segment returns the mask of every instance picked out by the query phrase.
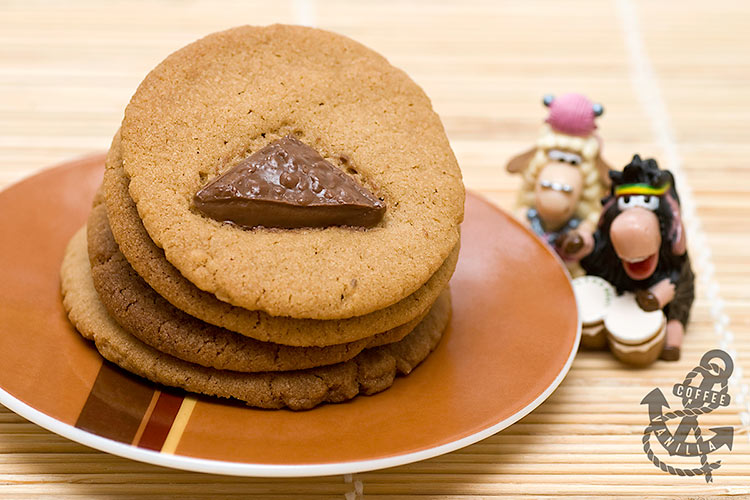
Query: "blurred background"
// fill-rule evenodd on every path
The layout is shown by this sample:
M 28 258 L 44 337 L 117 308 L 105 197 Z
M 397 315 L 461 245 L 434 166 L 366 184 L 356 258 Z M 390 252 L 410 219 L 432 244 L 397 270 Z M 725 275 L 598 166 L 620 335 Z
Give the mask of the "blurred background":
M 440 115 L 469 187 L 509 210 L 519 181 L 504 171 L 507 159 L 531 146 L 546 115 L 542 95 L 578 91 L 605 106 L 598 122 L 606 160 L 619 169 L 636 153 L 657 158 L 661 166 L 675 170 L 690 232 L 691 251 L 699 274 L 699 296 L 680 363 L 658 364 L 649 370 L 625 370 L 605 353 L 581 353 L 564 383 L 548 402 L 513 427 L 474 446 L 437 459 L 384 472 L 301 481 L 243 480 L 169 471 L 100 454 L 47 433 L 4 410 L 0 415 L 0 494 L 104 495 L 124 493 L 123 485 L 139 484 L 139 491 L 155 494 L 215 497 L 234 492 L 278 494 L 315 491 L 321 496 L 404 498 L 413 493 L 445 498 L 459 494 L 487 497 L 495 494 L 688 495 L 749 494 L 750 454 L 747 376 L 750 372 L 750 234 L 750 125 L 750 10 L 743 0 L 681 1 L 614 0 L 610 1 L 394 1 L 360 2 L 312 0 L 276 1 L 87 1 L 51 2 L 3 0 L 0 4 L 0 188 L 51 165 L 107 149 L 129 99 L 145 74 L 168 54 L 205 34 L 242 24 L 293 23 L 311 25 L 345 34 L 382 53 L 424 88 Z M 639 443 L 645 415 L 638 401 L 655 385 L 669 386 L 683 376 L 708 348 L 719 346 L 735 353 L 738 368 L 731 389 L 735 404 L 716 420 L 736 427 L 737 442 L 711 486 L 699 478 L 678 478 L 660 472 L 644 458 Z
M 384 54 L 395 65 L 404 69 L 426 90 L 441 117 L 463 169 L 468 186 L 487 190 L 502 189 L 501 168 L 506 158 L 531 144 L 546 113 L 540 101 L 544 93 L 582 92 L 605 107 L 605 115 L 598 120 L 607 158 L 615 165 L 624 165 L 633 152 L 659 156 L 651 114 L 667 112 L 686 167 L 695 177 L 696 188 L 709 182 L 718 155 L 724 168 L 743 166 L 750 140 L 749 34 L 750 11 L 742 1 L 685 2 L 681 1 L 555 1 L 497 2 L 484 1 L 366 2 L 299 0 L 283 2 L 223 1 L 170 1 L 48 2 L 4 0 L 0 6 L 0 183 L 12 182 L 29 171 L 80 155 L 106 149 L 132 93 L 145 74 L 169 53 L 205 34 L 240 24 L 296 23 L 313 25 L 346 34 Z M 653 109 L 651 92 L 636 89 L 636 85 L 655 83 L 665 109 Z M 640 75 L 638 53 L 647 56 L 651 74 Z M 487 184 L 488 174 L 497 181 Z

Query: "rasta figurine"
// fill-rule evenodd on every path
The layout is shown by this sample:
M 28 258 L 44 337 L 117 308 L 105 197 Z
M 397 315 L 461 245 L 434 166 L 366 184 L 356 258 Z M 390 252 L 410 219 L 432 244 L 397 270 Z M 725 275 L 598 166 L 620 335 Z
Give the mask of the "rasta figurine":
M 517 216 L 529 226 L 539 236 L 557 251 L 574 277 L 584 273 L 577 262 L 593 248 L 593 235 L 601 209 L 600 201 L 609 186 L 608 165 L 601 157 L 601 140 L 595 133 L 596 128 L 595 119 L 603 113 L 603 107 L 588 100 L 585 96 L 578 94 L 565 94 L 558 97 L 547 95 L 542 102 L 549 108 L 549 115 L 535 146 L 510 160 L 506 168 L 510 173 L 521 173 L 523 180 L 516 204 Z
M 604 207 L 594 237 L 595 243 L 592 252 L 580 262 L 587 274 L 601 277 L 615 287 L 618 293 L 633 292 L 638 306 L 645 311 L 663 310 L 667 320 L 665 344 L 660 357 L 666 360 L 679 360 L 682 340 L 694 297 L 694 276 L 687 252 L 686 239 L 681 217 L 679 198 L 674 185 L 674 178 L 669 170 L 661 170 L 654 159 L 643 160 L 637 154 L 622 172 L 610 171 L 612 183 L 610 195 L 603 200 Z

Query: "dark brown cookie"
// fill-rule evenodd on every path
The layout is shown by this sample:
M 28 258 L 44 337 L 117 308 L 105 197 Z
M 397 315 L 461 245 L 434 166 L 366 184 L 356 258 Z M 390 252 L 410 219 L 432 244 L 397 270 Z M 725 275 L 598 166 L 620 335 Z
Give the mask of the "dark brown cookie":
M 295 347 L 258 341 L 204 322 L 177 309 L 151 289 L 129 264 L 120 251 L 109 228 L 104 204 L 96 204 L 90 215 L 88 225 L 88 249 L 92 270 L 93 282 L 103 303 L 113 318 L 132 335 L 154 348 L 186 361 L 218 369 L 248 372 L 296 370 L 339 363 L 351 359 L 365 348 L 402 339 L 419 323 L 424 315 L 392 330 L 354 342 L 323 347 Z
M 249 405 L 264 408 L 308 409 L 324 402 L 341 402 L 352 398 L 359 394 L 373 394 L 390 387 L 397 373 L 407 374 L 436 347 L 449 320 L 450 314 L 450 295 L 443 293 L 429 315 L 406 337 L 397 343 L 366 350 L 349 361 L 324 367 L 288 372 L 241 373 L 227 370 L 217 370 L 186 362 L 151 348 L 126 332 L 107 312 L 94 287 L 87 253 L 85 229 L 81 229 L 73 238 L 67 248 L 61 270 L 63 301 L 71 321 L 84 337 L 94 341 L 96 347 L 105 358 L 127 370 L 161 384 L 182 388 L 189 391 L 242 400 Z

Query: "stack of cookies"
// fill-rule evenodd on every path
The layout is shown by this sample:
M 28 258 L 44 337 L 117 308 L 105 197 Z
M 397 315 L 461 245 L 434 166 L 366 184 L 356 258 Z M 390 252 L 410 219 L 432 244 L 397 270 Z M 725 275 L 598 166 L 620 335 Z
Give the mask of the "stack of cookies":
M 403 73 L 374 52 L 344 37 L 316 29 L 278 26 L 238 28 L 208 36 L 172 54 L 147 76 L 132 98 L 108 154 L 104 179 L 86 226 L 71 240 L 61 269 L 65 307 L 73 324 L 107 359 L 125 369 L 159 383 L 209 395 L 236 398 L 256 407 L 306 409 L 324 402 L 339 402 L 388 389 L 397 374 L 407 374 L 436 347 L 450 318 L 449 281 L 457 263 L 464 196 L 461 175 L 439 119 L 422 90 Z

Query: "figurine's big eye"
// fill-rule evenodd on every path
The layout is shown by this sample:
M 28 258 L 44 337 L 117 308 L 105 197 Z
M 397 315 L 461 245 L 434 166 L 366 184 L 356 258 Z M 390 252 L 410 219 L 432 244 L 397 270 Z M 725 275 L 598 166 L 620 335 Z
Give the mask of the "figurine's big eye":
M 567 159 L 566 157 L 567 162 L 571 164 L 572 165 L 580 165 L 582 161 L 581 157 L 578 155 L 574 153 L 567 153 Z
M 560 150 L 554 149 L 550 149 L 547 154 L 550 160 L 562 162 L 567 163 L 573 165 L 579 165 L 582 161 L 581 156 L 575 153 L 567 152 Z
M 645 196 L 644 199 L 643 203 L 643 207 L 653 211 L 657 210 L 659 206 L 659 197 L 655 196 Z
M 658 209 L 659 205 L 659 199 L 657 196 L 637 195 L 625 195 L 617 198 L 618 207 L 621 211 L 626 209 L 638 206 L 652 211 Z
M 617 198 L 618 209 L 621 211 L 625 210 L 632 207 L 634 204 L 630 202 L 632 197 L 628 195 L 624 195 Z
M 547 154 L 549 159 L 555 161 L 565 161 L 566 153 L 562 151 L 555 149 L 550 149 Z

